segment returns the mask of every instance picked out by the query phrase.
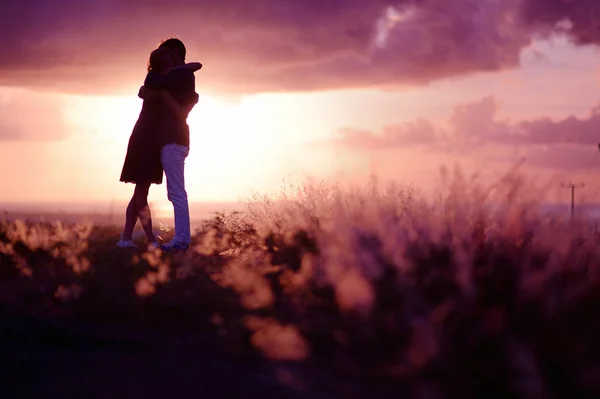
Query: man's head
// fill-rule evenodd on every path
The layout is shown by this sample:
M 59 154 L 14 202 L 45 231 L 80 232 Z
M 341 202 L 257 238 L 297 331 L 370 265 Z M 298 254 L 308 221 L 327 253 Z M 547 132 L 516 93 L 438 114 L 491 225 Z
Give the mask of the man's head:
M 163 41 L 158 47 L 161 48 L 167 49 L 173 53 L 175 57 L 177 65 L 181 65 L 185 64 L 186 48 L 182 41 L 176 38 L 170 38 Z

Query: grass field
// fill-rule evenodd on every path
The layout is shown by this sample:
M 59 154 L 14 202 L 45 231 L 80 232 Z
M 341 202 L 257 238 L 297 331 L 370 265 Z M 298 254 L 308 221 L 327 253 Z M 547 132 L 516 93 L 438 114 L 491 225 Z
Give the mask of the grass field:
M 321 184 L 288 189 L 277 201 L 267 197 L 249 201 L 243 211 L 217 215 L 184 255 L 116 249 L 117 229 L 109 226 L 5 221 L 0 224 L 0 331 L 9 384 L 2 385 L 24 396 L 65 397 L 143 397 L 186 396 L 193 392 L 205 392 L 205 397 L 247 397 L 252 394 L 276 397 L 531 398 L 600 398 L 600 253 L 595 232 L 585 223 L 538 213 L 535 197 L 520 180 L 508 179 L 488 189 L 455 175 L 432 202 L 406 186 L 379 186 L 375 180 L 363 187 L 349 189 Z M 37 378 L 35 387 L 25 381 Z

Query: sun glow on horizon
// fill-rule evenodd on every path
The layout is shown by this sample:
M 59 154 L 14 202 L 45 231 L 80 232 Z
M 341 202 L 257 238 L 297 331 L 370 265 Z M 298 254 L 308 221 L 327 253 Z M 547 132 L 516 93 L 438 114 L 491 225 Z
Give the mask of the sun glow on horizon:
M 269 100 L 253 97 L 243 97 L 236 103 L 202 95 L 187 120 L 190 127 L 190 153 L 186 161 L 186 187 L 191 201 L 209 201 L 236 200 L 257 188 L 261 189 L 276 181 L 273 173 L 281 169 L 286 157 L 286 143 L 293 141 L 294 128 L 289 130 L 293 137 L 286 137 L 282 131 L 287 113 L 272 112 L 273 105 Z M 66 102 L 65 118 L 78 131 L 63 144 L 70 147 L 76 152 L 87 146 L 93 147 L 93 154 L 85 158 L 92 170 L 88 170 L 97 181 L 98 190 L 108 190 L 117 198 L 128 198 L 132 187 L 117 181 L 126 152 L 129 137 L 141 110 L 142 101 L 135 96 L 105 96 L 101 97 L 73 96 Z M 165 197 L 166 184 L 164 179 L 159 189 L 151 188 L 151 198 L 158 192 L 157 198 Z

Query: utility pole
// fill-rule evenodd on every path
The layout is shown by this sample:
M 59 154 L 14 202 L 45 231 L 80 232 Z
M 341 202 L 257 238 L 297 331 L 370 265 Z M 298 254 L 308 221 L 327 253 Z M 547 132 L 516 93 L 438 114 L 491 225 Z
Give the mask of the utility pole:
M 576 184 L 570 182 L 568 183 L 563 183 L 561 184 L 562 188 L 570 188 L 571 190 L 571 219 L 573 219 L 574 215 L 574 209 L 575 189 L 578 188 L 582 188 L 584 187 L 584 183 L 580 183 Z

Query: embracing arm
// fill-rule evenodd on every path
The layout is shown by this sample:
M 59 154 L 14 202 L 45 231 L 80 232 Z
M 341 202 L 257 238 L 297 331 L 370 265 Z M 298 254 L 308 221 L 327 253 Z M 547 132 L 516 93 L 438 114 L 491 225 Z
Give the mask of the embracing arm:
M 183 68 L 187 69 L 192 70 L 190 71 L 195 72 L 201 69 L 203 65 L 199 62 L 191 62 L 174 68 L 179 69 Z
M 178 116 L 185 121 L 194 105 L 198 102 L 198 97 L 196 97 L 196 102 L 191 105 L 185 104 L 187 105 L 179 105 L 173 96 L 166 90 L 160 90 L 159 93 L 160 98 L 165 104 L 168 108 Z
M 183 105 L 182 106 L 188 115 L 199 100 L 199 96 L 195 89 L 195 77 L 193 72 L 187 72 L 187 71 L 183 73 L 181 83 L 182 101 Z M 198 63 L 201 66 L 202 65 Z
M 145 86 L 139 88 L 138 97 L 144 99 L 150 99 L 158 97 L 157 91 L 150 89 Z M 202 63 L 198 62 L 192 62 L 176 67 L 172 69 L 185 69 L 190 71 L 195 72 L 199 70 L 203 67 Z M 145 85 L 149 83 L 156 84 L 160 84 L 164 85 L 164 80 L 167 77 L 163 75 L 154 74 L 156 75 L 149 75 L 146 79 Z M 193 85 L 195 88 L 195 81 Z M 197 99 L 194 104 L 197 103 Z
M 187 64 L 192 66 L 188 68 L 184 66 L 178 68 L 179 70 L 171 77 L 175 79 L 174 83 L 177 99 L 171 95 L 168 91 L 161 93 L 161 98 L 170 109 L 185 120 L 186 120 L 193 107 L 199 102 L 199 96 L 195 91 L 195 77 L 193 73 L 193 66 L 194 63 Z
M 199 97 L 195 90 L 195 78 L 193 71 L 202 67 L 201 63 L 190 63 L 178 68 L 179 70 L 174 77 L 171 74 L 171 79 L 175 79 L 176 92 L 178 93 L 177 99 L 167 90 L 158 89 L 166 84 L 161 80 L 165 77 L 148 75 L 144 86 L 141 87 L 137 96 L 143 99 L 157 99 L 162 100 L 167 107 L 178 116 L 185 120 L 195 105 L 198 103 Z M 148 88 L 148 84 L 156 88 Z
M 144 86 L 141 86 L 138 93 L 138 97 L 145 100 L 150 99 L 154 99 L 158 98 L 159 94 L 157 89 L 151 89 Z
M 192 111 L 193 107 L 197 104 L 199 100 L 199 96 L 198 94 L 194 92 L 194 94 L 190 100 L 191 101 L 187 103 L 181 106 L 181 107 L 184 111 L 187 117 L 191 111 Z
M 149 72 L 146 77 L 144 81 L 144 85 L 139 88 L 138 97 L 145 100 L 155 99 L 159 99 L 160 95 L 159 90 L 165 88 L 167 84 L 167 76 L 163 74 Z
M 138 96 L 143 99 L 158 99 L 162 100 L 169 109 L 174 113 L 180 117 L 185 120 L 193 108 L 198 102 L 199 97 L 196 92 L 192 101 L 183 105 L 179 105 L 175 99 L 167 90 L 150 89 L 143 86 L 139 90 Z

